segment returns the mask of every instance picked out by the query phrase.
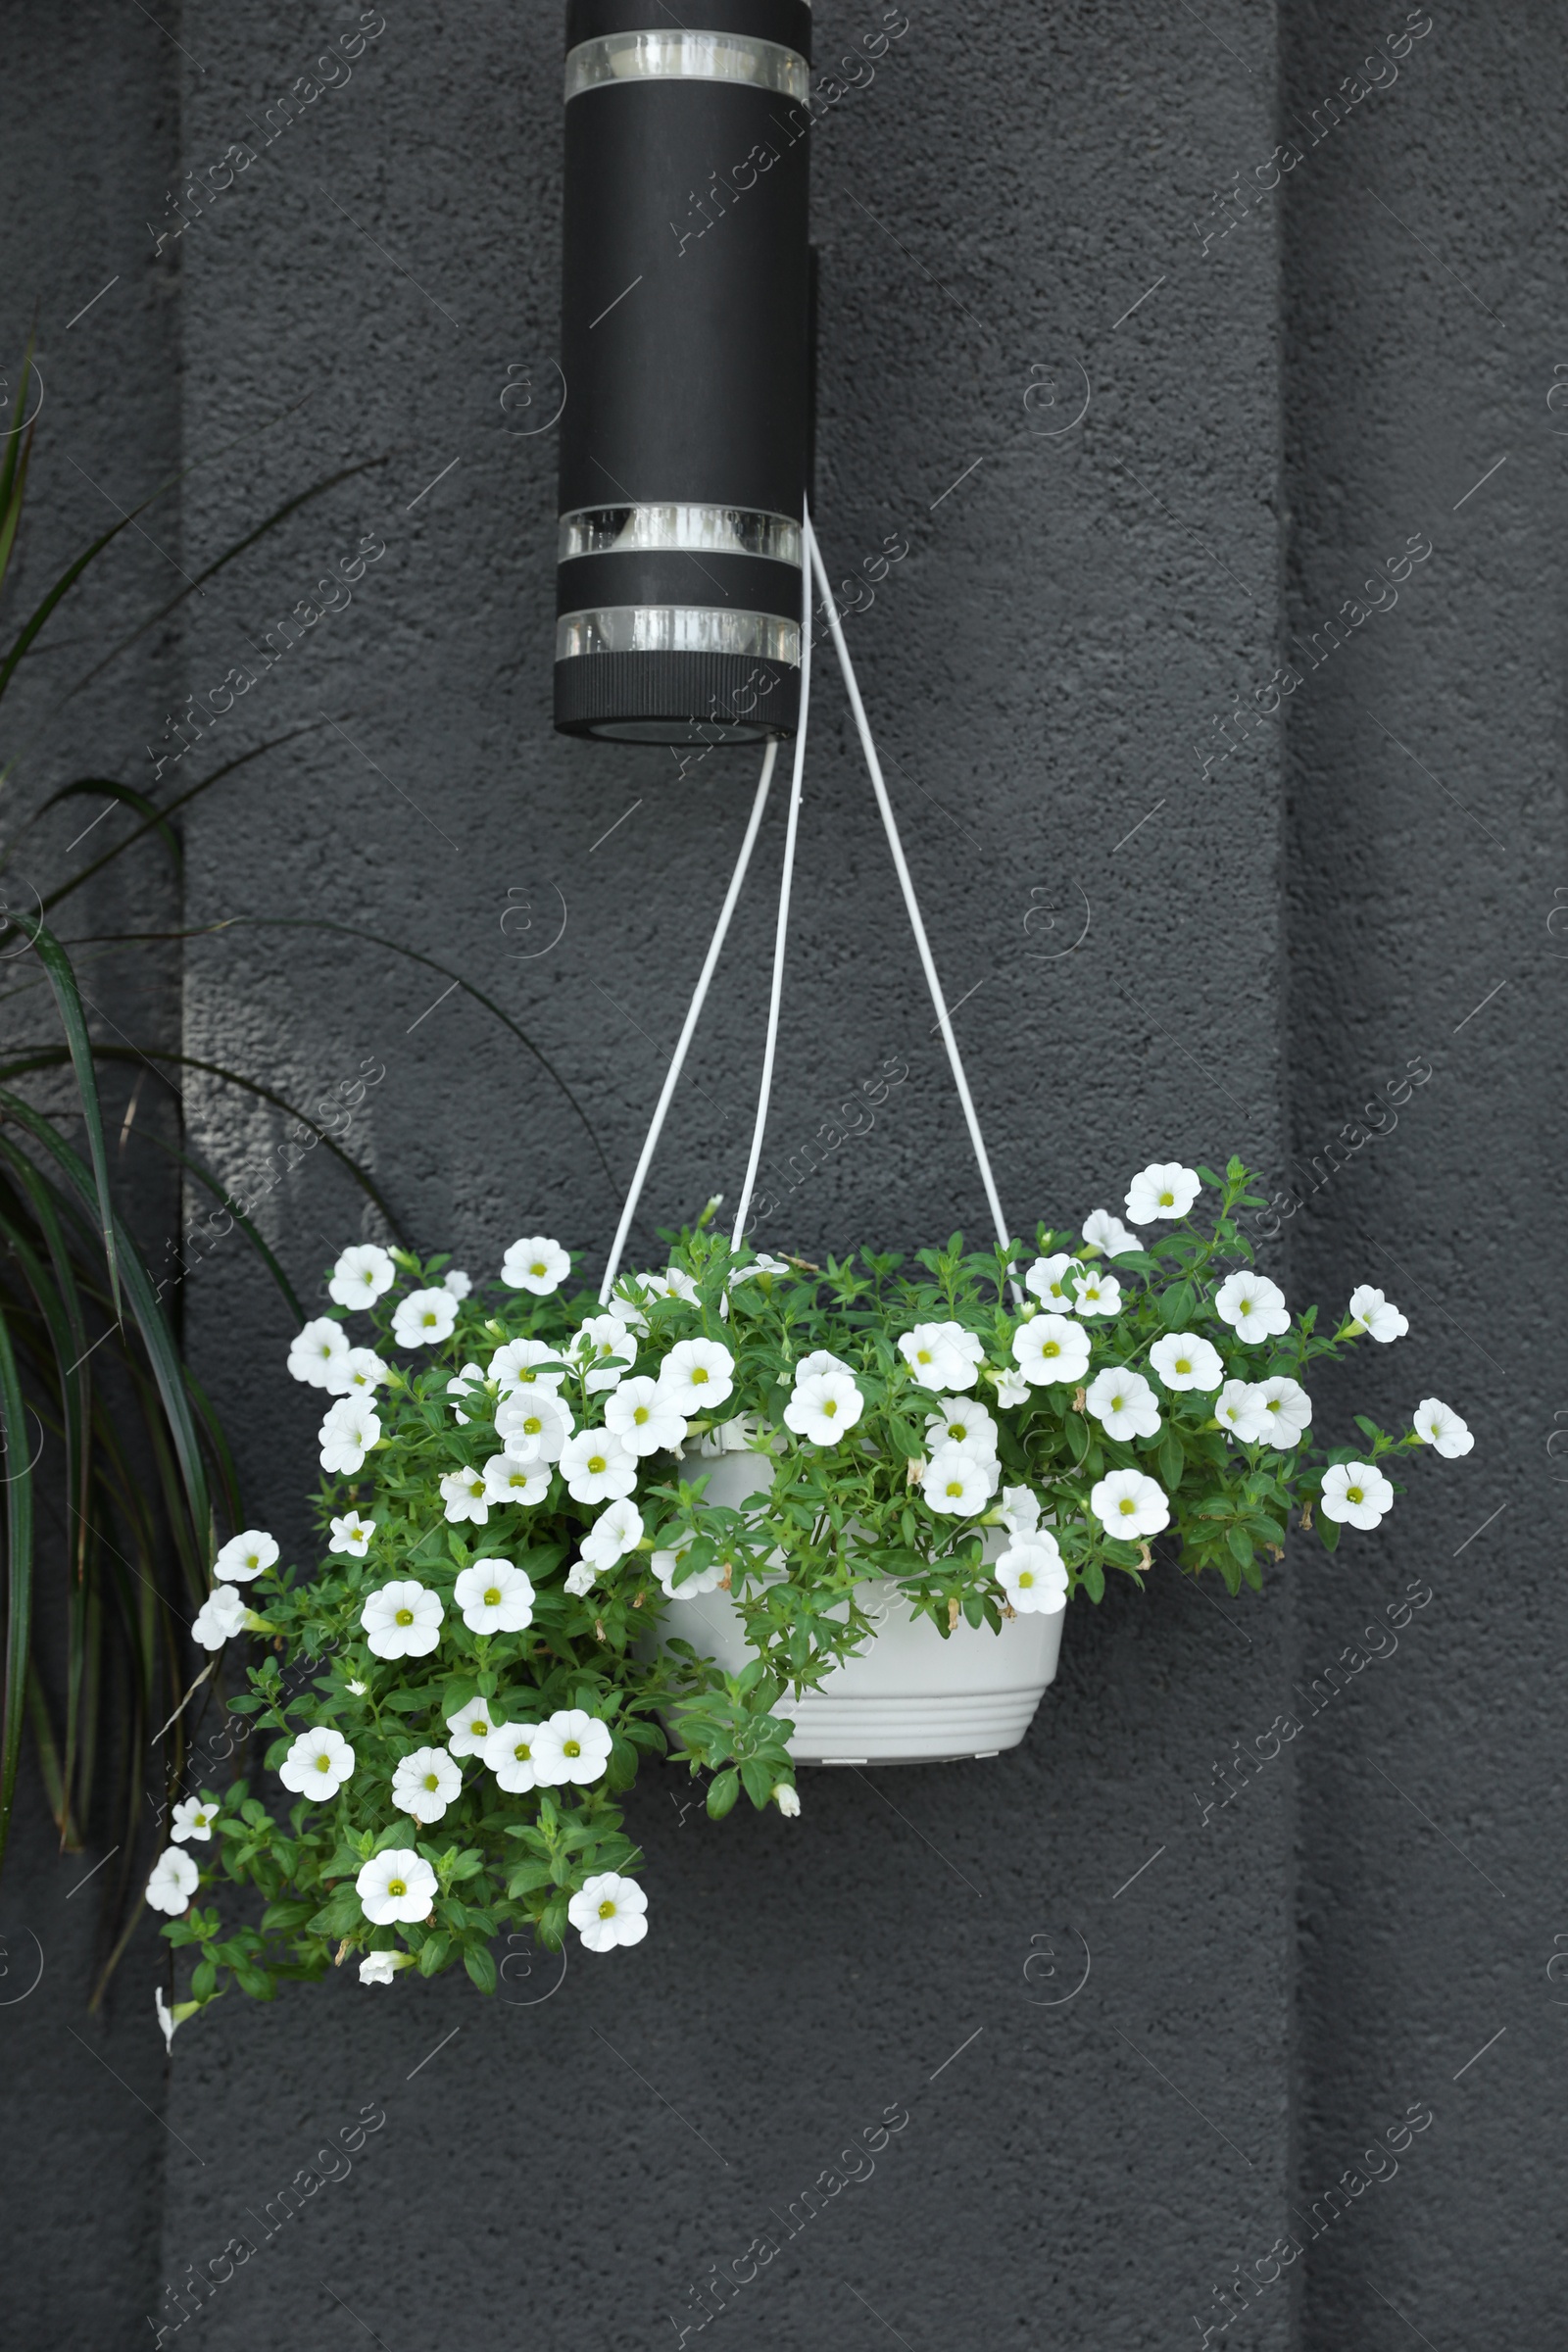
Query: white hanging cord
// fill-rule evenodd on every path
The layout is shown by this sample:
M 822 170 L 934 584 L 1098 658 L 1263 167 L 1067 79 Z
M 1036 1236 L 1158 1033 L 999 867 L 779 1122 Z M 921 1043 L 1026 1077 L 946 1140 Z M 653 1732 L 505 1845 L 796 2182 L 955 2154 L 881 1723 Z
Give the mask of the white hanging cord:
M 1005 1251 L 1012 1241 L 1004 1216 L 994 1177 L 932 955 L 832 592 L 808 514 L 805 521 L 805 541 L 817 581 L 922 965 L 936 1011 L 987 1198 L 999 1246 Z M 1011 1286 L 1015 1300 L 1022 1301 L 1016 1281 Z
M 812 603 L 810 565 L 804 562 L 801 636 L 800 700 L 793 773 L 776 927 L 768 1020 L 758 1109 L 747 1168 L 732 1233 L 731 1249 L 740 1249 L 758 1173 L 767 1118 L 779 1022 L 790 898 L 801 804 L 809 701 Z M 811 536 L 808 507 L 803 510 L 803 526 L 808 542 Z
M 612 1296 L 629 1230 L 640 1197 L 731 919 L 742 887 L 761 820 L 776 762 L 777 738 L 769 739 L 747 829 L 717 921 L 655 1112 L 617 1227 L 599 1295 L 599 1304 L 604 1307 Z

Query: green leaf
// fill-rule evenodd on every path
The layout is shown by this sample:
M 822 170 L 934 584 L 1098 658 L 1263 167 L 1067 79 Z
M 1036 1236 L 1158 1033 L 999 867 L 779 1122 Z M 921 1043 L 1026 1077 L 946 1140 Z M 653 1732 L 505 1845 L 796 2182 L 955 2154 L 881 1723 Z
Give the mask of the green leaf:
M 1226 1544 L 1235 1560 L 1245 1568 L 1251 1564 L 1253 1547 L 1251 1540 L 1241 1527 L 1234 1525 L 1226 1530 Z
M 473 1948 L 465 1949 L 464 1962 L 467 1975 L 480 1991 L 486 1994 L 494 1994 L 497 1986 L 497 1972 L 494 1960 L 488 1949 L 483 1947 Z
M 719 1773 L 710 1784 L 707 1795 L 707 1811 L 710 1817 L 716 1820 L 727 1815 L 737 1800 L 740 1790 L 740 1780 L 737 1771 L 732 1768 Z
M 364 1925 L 364 1915 L 359 1897 L 352 1883 L 337 1888 L 326 1903 L 307 1921 L 308 1932 L 325 1936 L 342 1937 Z
M 1162 1295 L 1159 1301 L 1159 1315 L 1167 1331 L 1175 1332 L 1185 1328 L 1194 1311 L 1194 1295 L 1191 1285 L 1184 1281 L 1173 1286 Z
M 1168 1494 L 1174 1494 L 1180 1487 L 1186 1464 L 1186 1458 L 1180 1437 L 1175 1428 L 1167 1424 L 1158 1446 L 1158 1467 L 1160 1483 Z
M 420 1949 L 417 1962 L 419 1973 L 426 1978 L 431 1977 L 439 1971 L 449 1956 L 452 1943 L 451 1936 L 441 1932 L 426 1937 Z
M 1325 1548 L 1332 1553 L 1337 1549 L 1340 1542 L 1341 1530 L 1340 1523 L 1321 1516 L 1315 1520 L 1316 1528 Z

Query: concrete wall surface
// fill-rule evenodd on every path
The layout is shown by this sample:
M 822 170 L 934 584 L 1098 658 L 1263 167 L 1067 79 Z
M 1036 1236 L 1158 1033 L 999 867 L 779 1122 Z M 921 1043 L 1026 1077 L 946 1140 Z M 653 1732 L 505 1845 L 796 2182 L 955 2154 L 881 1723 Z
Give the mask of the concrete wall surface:
M 101 2015 L 82 2015 L 87 1949 L 35 1802 L 0 1894 L 9 1951 L 41 1937 L 45 1980 L 0 2013 L 16 2101 L 0 2163 L 15 2341 L 128 2348 L 173 2324 L 177 2286 L 242 2234 L 261 2248 L 179 2330 L 217 2352 L 382 2345 L 679 2346 L 702 2276 L 770 2231 L 858 2128 L 898 2107 L 909 2121 L 712 2325 L 749 2352 L 1045 2345 L 1363 2352 L 1498 2341 L 1553 2352 L 1568 2285 L 1561 2198 L 1567 1818 L 1553 1736 L 1564 1510 L 1561 993 L 1568 982 L 1558 557 L 1568 428 L 1559 12 L 1067 1 L 1049 9 L 819 0 L 820 59 L 907 17 L 874 74 L 811 135 L 820 293 L 815 518 L 836 580 L 905 547 L 846 627 L 1013 1226 L 1114 1206 L 1147 1160 L 1250 1158 L 1276 1201 L 1265 1260 L 1298 1305 L 1378 1282 L 1410 1315 L 1409 1338 L 1321 1384 L 1319 1427 L 1446 1396 L 1478 1435 L 1467 1462 L 1422 1462 L 1387 1526 L 1327 1555 L 1310 1537 L 1241 1601 L 1170 1574 L 1070 1611 L 1060 1675 L 1022 1746 L 991 1763 L 803 1775 L 804 1818 L 706 1818 L 675 1772 L 648 1771 L 630 1808 L 657 1917 L 635 1953 L 514 1970 L 493 2003 L 457 1979 L 225 1999 L 163 2050 L 151 2008 L 163 1948 L 143 1930 Z M 411 1236 L 477 1270 L 532 1229 L 603 1253 L 695 980 L 750 802 L 755 757 L 569 743 L 551 732 L 562 12 L 556 6 L 80 6 L 59 21 L 9 0 L 7 355 L 35 321 L 53 405 L 24 559 L 39 577 L 96 525 L 77 468 L 122 508 L 187 464 L 159 547 L 188 576 L 305 487 L 348 473 L 209 583 L 7 787 L 29 808 L 88 755 L 148 792 L 172 718 L 203 725 L 184 775 L 287 737 L 189 807 L 183 870 L 118 886 L 157 930 L 136 1015 L 299 1104 L 382 1064 L 351 1141 Z M 840 684 L 818 668 L 761 1244 L 904 1249 L 984 1225 L 984 1203 Z M 743 1174 L 765 1012 L 780 794 L 633 1233 L 632 1258 Z M 190 1281 L 185 1335 L 234 1439 L 256 1521 L 301 1544 L 319 1403 L 282 1377 L 289 1317 L 238 1240 Z M 320 1152 L 271 1184 L 257 1219 L 306 1298 L 343 1243 L 385 1228 Z M 278 1167 L 285 1114 L 196 1069 L 178 1108 L 191 1144 L 236 1187 Z M 366 535 L 385 545 L 340 609 L 216 719 L 209 692 Z M 385 2116 L 351 2167 L 285 2224 L 277 2193 L 365 2107 Z M 873 1130 L 824 1157 L 818 1132 L 845 1087 L 906 1064 Z M 78 625 L 110 631 L 155 595 L 157 553 L 137 552 Z M 324 87 L 315 61 L 364 29 L 351 74 Z M 1239 1743 L 1255 1767 L 1233 1802 L 1211 1801 Z M 1393 1125 L 1364 1105 L 1408 1080 Z

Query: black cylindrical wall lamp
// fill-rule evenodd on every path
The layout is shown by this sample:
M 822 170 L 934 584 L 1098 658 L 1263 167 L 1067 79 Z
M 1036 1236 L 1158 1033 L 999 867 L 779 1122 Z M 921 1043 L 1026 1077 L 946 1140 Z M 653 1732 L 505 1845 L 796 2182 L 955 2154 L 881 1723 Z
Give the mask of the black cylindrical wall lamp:
M 743 742 L 795 732 L 799 698 L 803 514 L 810 414 L 808 175 L 810 0 L 682 0 L 689 30 L 658 0 L 568 0 L 566 73 L 559 569 L 555 722 L 564 732 L 642 743 Z

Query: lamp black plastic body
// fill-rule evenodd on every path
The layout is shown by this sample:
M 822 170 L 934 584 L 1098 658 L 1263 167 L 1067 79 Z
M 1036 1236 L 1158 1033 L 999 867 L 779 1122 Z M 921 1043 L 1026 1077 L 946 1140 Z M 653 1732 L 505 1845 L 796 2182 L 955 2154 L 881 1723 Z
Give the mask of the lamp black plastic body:
M 692 0 L 689 33 L 652 0 L 569 0 L 567 11 L 560 507 L 555 720 L 564 732 L 647 743 L 748 742 L 796 730 L 802 587 L 800 535 L 810 425 L 810 284 L 808 220 L 810 10 L 806 0 Z

